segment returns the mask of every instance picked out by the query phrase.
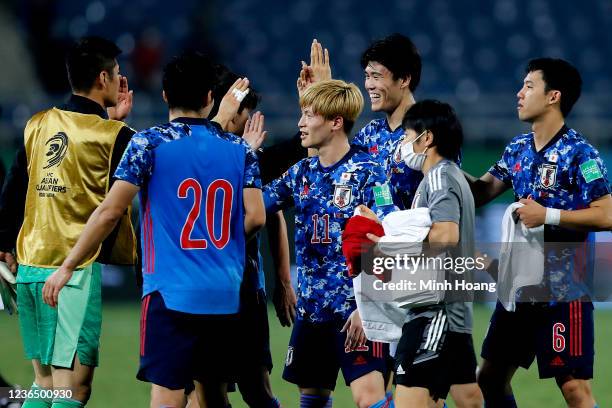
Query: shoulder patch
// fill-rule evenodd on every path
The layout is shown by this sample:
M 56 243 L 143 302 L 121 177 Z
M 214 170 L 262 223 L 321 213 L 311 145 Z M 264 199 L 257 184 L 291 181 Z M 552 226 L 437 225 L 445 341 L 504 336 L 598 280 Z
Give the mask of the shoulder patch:
M 393 203 L 391 192 L 388 184 L 386 182 L 385 184 L 378 186 L 373 187 L 373 192 L 376 206 L 379 207 L 388 205 L 392 205 Z
M 603 177 L 603 175 L 595 159 L 591 159 L 581 164 L 580 165 L 580 170 L 586 182 L 589 183 L 593 181 Z

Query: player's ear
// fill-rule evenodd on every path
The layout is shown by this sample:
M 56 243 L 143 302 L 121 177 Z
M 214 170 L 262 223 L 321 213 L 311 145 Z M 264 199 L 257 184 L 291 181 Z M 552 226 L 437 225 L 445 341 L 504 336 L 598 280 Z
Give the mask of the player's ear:
M 162 97 L 165 103 L 168 103 L 168 100 L 166 94 L 164 90 L 162 90 Z
M 426 148 L 427 147 L 433 146 L 434 142 L 434 135 L 432 131 L 429 130 L 428 129 L 424 135 L 423 135 Z
M 206 97 L 206 101 L 205 106 L 207 107 L 213 103 L 214 101 L 212 94 L 212 90 L 209 90 L 207 95 Z
M 557 90 L 551 90 L 548 95 L 549 103 L 552 104 L 556 103 L 560 103 L 561 96 L 561 92 Z
M 342 117 L 343 116 L 336 116 L 336 117 L 332 119 L 332 130 L 336 130 L 339 131 L 343 130 L 344 125 L 344 121 Z
M 412 76 L 408 75 L 406 77 L 401 79 L 400 88 L 403 89 L 409 88 L 410 83 L 411 79 L 411 77 Z
M 102 89 L 106 86 L 108 78 L 109 75 L 107 71 L 103 70 L 98 74 L 93 88 L 97 88 Z

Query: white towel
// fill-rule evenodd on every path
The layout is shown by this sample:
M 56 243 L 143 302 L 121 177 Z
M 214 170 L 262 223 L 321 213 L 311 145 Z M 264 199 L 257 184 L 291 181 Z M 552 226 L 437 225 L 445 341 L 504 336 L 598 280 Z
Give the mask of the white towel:
M 497 288 L 498 298 L 507 311 L 515 311 L 516 306 L 515 301 L 516 292 L 522 287 L 536 285 L 542 282 L 544 271 L 544 226 L 533 228 L 528 228 L 519 220 L 515 223 L 513 214 L 516 209 L 520 208 L 524 205 L 517 202 L 510 205 L 506 210 L 502 219 L 502 228 L 501 247 L 499 259 L 498 282 Z
M 390 343 L 399 341 L 407 314 L 407 309 L 415 299 L 423 299 L 423 294 L 418 291 L 411 291 L 403 299 L 399 293 L 400 298 L 389 301 L 384 301 L 371 298 L 372 289 L 362 291 L 362 279 L 367 279 L 369 283 L 373 277 L 364 278 L 362 273 L 353 280 L 354 294 L 366 336 L 369 340 Z M 392 256 L 398 254 L 419 255 L 422 251 L 422 245 L 416 245 L 408 246 L 407 243 L 421 243 L 428 235 L 431 225 L 431 220 L 428 208 L 420 208 L 393 212 L 387 215 L 382 222 L 385 233 L 378 246 L 381 251 L 387 255 Z M 425 273 L 431 274 L 431 270 Z M 406 300 L 409 296 L 410 300 Z

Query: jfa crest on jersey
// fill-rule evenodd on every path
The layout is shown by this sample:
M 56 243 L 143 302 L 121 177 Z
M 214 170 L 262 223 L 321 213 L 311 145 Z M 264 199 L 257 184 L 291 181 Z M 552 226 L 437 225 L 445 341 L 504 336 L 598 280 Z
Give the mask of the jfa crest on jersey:
M 353 139 L 352 144 L 361 148 L 373 156 L 385 170 L 385 173 L 389 182 L 394 203 L 401 209 L 406 209 L 410 208 L 413 196 L 423 176 L 421 172 L 415 171 L 406 166 L 401 159 L 401 152 L 400 147 L 404 132 L 401 126 L 394 131 L 390 129 L 386 119 L 375 119 L 365 126 Z
M 567 210 L 576 210 L 586 208 L 595 200 L 610 193 L 607 171 L 598 151 L 581 135 L 574 130 L 564 126 L 541 150 L 536 152 L 533 133 L 525 134 L 515 137 L 506 147 L 500 160 L 490 168 L 489 173 L 513 188 L 516 201 L 522 198 L 531 198 L 545 207 Z M 580 288 L 577 288 L 572 279 L 572 273 L 577 274 L 576 269 L 581 269 L 579 273 L 588 273 L 586 260 L 568 259 L 558 252 L 547 256 L 548 284 L 554 298 L 561 300 L 571 300 L 583 295 Z M 592 239 L 588 233 L 574 231 L 547 225 L 545 229 L 545 241 L 583 242 Z
M 294 165 L 280 178 L 265 186 L 263 192 L 267 211 L 272 212 L 295 205 L 295 234 L 296 260 L 298 272 L 298 309 L 299 317 L 314 322 L 332 321 L 335 317 L 347 318 L 356 307 L 353 297 L 352 283 L 347 274 L 347 268 L 341 249 L 341 236 L 346 223 L 358 205 L 364 204 L 373 209 L 380 218 L 395 209 L 391 202 L 385 206 L 375 205 L 374 188 L 385 185 L 386 178 L 382 168 L 372 157 L 354 147 L 338 162 L 327 169 L 321 165 L 317 157 L 307 158 Z
M 556 183 L 557 165 L 555 164 L 542 164 L 540 167 L 540 185 L 545 188 L 548 189 L 554 188 Z

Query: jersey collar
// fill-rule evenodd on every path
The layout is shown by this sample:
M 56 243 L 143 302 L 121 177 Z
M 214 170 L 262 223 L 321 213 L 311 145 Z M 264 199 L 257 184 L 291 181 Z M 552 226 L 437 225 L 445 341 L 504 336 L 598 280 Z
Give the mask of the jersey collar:
M 356 146 L 351 145 L 349 150 L 339 161 L 328 167 L 324 167 L 317 158 L 318 169 L 322 172 L 326 173 L 334 171 L 337 168 L 349 160 L 355 153 L 359 151 L 359 150 Z
M 562 137 L 568 132 L 569 128 L 564 124 L 561 128 L 549 142 L 538 151 L 536 150 L 535 145 L 535 138 L 533 134 L 532 132 L 532 135 L 531 143 L 533 149 L 537 154 L 542 155 Z

